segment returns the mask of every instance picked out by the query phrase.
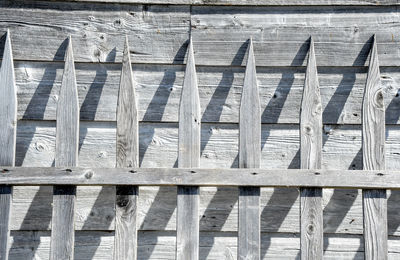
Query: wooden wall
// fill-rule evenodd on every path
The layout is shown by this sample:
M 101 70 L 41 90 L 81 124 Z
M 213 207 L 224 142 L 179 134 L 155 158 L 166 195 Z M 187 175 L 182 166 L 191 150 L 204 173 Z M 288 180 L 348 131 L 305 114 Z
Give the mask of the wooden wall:
M 309 37 L 313 34 L 323 106 L 323 169 L 361 169 L 361 104 L 372 34 L 376 34 L 386 108 L 386 164 L 388 169 L 400 169 L 400 12 L 397 0 L 369 1 L 323 0 L 237 0 L 86 0 L 64 1 L 5 1 L 0 2 L 0 37 L 9 28 L 11 32 L 18 93 L 17 166 L 54 166 L 56 103 L 60 87 L 67 36 L 72 35 L 81 114 L 79 166 L 115 167 L 115 132 L 116 106 L 124 38 L 128 35 L 139 100 L 140 134 L 140 163 L 142 167 L 177 167 L 178 107 L 183 78 L 186 51 L 189 35 L 193 37 L 202 115 L 201 152 L 201 167 L 238 167 L 238 115 L 248 37 L 253 37 L 262 112 L 262 147 L 261 168 L 299 168 L 299 114 Z M 11 259 L 49 259 L 52 187 L 15 187 L 13 202 Z M 113 244 L 115 190 L 110 187 L 79 187 L 77 193 L 75 259 L 111 259 Z M 200 259 L 236 259 L 238 193 L 236 188 L 200 188 Z M 324 254 L 327 259 L 363 259 L 361 192 L 356 190 L 328 190 L 324 191 Z M 262 254 L 264 258 L 299 259 L 299 210 L 298 189 L 266 189 L 262 190 L 261 204 Z M 176 188 L 140 187 L 139 208 L 139 259 L 174 259 L 175 241 Z M 389 259 L 400 258 L 400 191 L 391 191 L 388 198 Z M 0 41 L 0 54 L 4 46 L 5 36 Z

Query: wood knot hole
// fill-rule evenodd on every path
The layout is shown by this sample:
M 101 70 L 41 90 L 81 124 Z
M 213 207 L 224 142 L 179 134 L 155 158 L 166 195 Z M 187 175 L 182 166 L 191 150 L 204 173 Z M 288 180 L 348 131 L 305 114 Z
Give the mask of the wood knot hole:
M 378 173 L 375 175 L 380 176 L 384 176 L 384 174 L 382 173 Z
M 308 224 L 307 231 L 309 233 L 314 233 L 314 225 L 310 224 L 309 226 Z
M 253 175 L 257 175 L 259 173 L 255 172 L 250 173 Z
M 136 173 L 138 171 L 134 170 L 131 170 L 128 172 L 132 173 Z
M 93 171 L 87 171 L 85 174 L 85 178 L 87 179 L 91 179 L 92 178 L 94 174 Z
M 71 169 L 67 169 L 64 171 L 71 173 L 73 171 Z
M 316 175 L 320 175 L 322 173 L 318 172 L 313 173 Z
M 4 169 L 3 168 L 2 173 L 8 173 L 10 171 L 8 169 Z
M 191 169 L 191 173 L 196 173 L 196 171 L 192 170 Z

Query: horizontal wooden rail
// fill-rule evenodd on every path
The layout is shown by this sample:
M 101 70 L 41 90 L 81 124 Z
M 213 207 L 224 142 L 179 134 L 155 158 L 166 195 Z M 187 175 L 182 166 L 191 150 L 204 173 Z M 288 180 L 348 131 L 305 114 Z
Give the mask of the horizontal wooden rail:
M 175 185 L 196 186 L 250 186 L 273 187 L 309 187 L 334 188 L 390 189 L 400 189 L 400 171 L 386 170 L 319 170 L 297 169 L 256 169 L 252 168 L 234 169 L 179 168 L 91 168 L 73 167 L 69 168 L 63 167 L 0 167 L 0 185 L 81 185 L 85 186 L 94 185 L 128 185 L 151 186 L 171 186 Z

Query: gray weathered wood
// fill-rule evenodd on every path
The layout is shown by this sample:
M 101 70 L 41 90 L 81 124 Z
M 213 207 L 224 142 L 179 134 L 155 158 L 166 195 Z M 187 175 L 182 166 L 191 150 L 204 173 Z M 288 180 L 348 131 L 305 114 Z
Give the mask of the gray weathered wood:
M 400 3 L 396 0 L 386 0 L 377 2 L 373 0 L 335 0 L 331 1 L 311 0 L 305 0 L 299 1 L 293 0 L 289 1 L 285 0 L 167 0 L 169 1 L 161 0 L 68 0 L 74 2 L 95 2 L 118 3 L 141 4 L 184 4 L 207 5 L 226 5 L 230 6 L 235 5 L 251 5 L 264 6 L 273 5 L 271 6 L 280 5 L 295 5 L 299 6 L 306 5 L 316 5 L 320 6 L 329 5 L 372 5 L 370 6 L 379 5 L 397 5 Z
M 41 231 L 15 231 L 12 236 L 13 246 L 11 253 L 10 258 L 15 260 L 38 259 L 48 260 L 50 237 L 50 233 Z M 85 231 L 77 231 L 76 238 L 76 259 L 83 259 L 106 260 L 112 258 L 113 232 Z M 203 232 L 200 241 L 200 259 L 222 260 L 236 259 L 237 236 L 235 232 Z M 141 231 L 140 236 L 141 242 L 138 249 L 143 259 L 156 260 L 174 259 L 175 255 L 174 248 L 176 239 L 173 231 Z M 263 259 L 299 259 L 299 235 L 290 233 L 261 233 Z M 364 248 L 361 235 L 346 236 L 330 234 L 325 238 L 326 248 L 324 254 L 325 259 L 333 260 L 337 259 L 352 260 L 363 260 L 363 254 Z M 390 259 L 395 260 L 400 256 L 399 248 L 400 242 L 397 237 L 390 237 L 389 243 Z M 40 239 L 40 245 L 37 244 Z
M 139 138 L 138 117 L 135 90 L 135 85 L 133 77 L 129 50 L 128 39 L 126 38 L 124 54 L 123 58 L 117 112 L 117 127 L 116 154 L 117 158 L 116 167 L 139 167 Z M 128 259 L 137 260 L 137 225 L 136 223 L 138 186 L 116 186 L 116 209 L 114 255 L 114 259 Z
M 380 76 L 376 37 L 374 34 L 373 44 L 370 53 L 370 62 L 364 94 L 362 113 L 362 118 L 363 122 L 362 129 L 363 170 L 385 170 L 385 116 L 383 94 L 382 87 L 380 81 Z M 387 259 L 387 240 L 388 236 L 387 227 L 387 209 L 386 190 L 363 190 L 364 235 L 365 251 L 365 259 Z
M 44 60 L 51 61 L 55 60 L 64 61 L 64 52 L 61 47 L 65 39 L 60 30 L 71 34 L 74 46 L 81 46 L 74 50 L 75 62 L 121 62 L 123 54 L 125 34 L 129 36 L 131 55 L 135 62 L 156 63 L 182 63 L 185 55 L 183 45 L 189 36 L 190 26 L 190 6 L 142 5 L 106 5 L 99 3 L 75 3 L 48 1 L 22 2 L 18 3 L 0 1 L 0 7 L 2 11 L 0 15 L 0 20 L 7 21 L 0 26 L 0 33 L 5 32 L 7 27 L 16 32 L 13 36 L 13 44 L 15 52 L 15 59 L 21 60 Z M 71 17 L 74 17 L 74 22 L 71 22 Z
M 232 169 L 184 168 L 180 169 L 168 168 L 87 168 L 65 167 L 61 168 L 31 167 L 8 167 L 2 169 L 3 173 L 0 177 L 0 184 L 23 185 L 82 185 L 86 186 L 99 185 L 116 185 L 163 186 L 179 185 L 184 186 L 225 186 L 298 187 L 343 188 L 358 188 L 373 189 L 377 188 L 390 189 L 400 189 L 398 170 L 325 170 L 267 169 L 250 168 L 246 169 Z
M 311 36 L 310 41 L 309 54 L 300 113 L 300 169 L 321 169 L 322 163 L 322 109 L 317 70 L 315 55 L 313 38 Z M 317 188 L 307 189 L 302 188 L 300 191 L 300 203 L 301 259 L 322 259 L 323 255 L 323 219 L 322 196 L 322 190 Z
M 139 121 L 166 122 L 177 122 L 179 102 L 184 74 L 184 67 L 180 65 L 159 65 L 135 64 L 134 78 L 137 85 L 136 93 L 140 97 L 138 104 Z M 320 67 L 318 72 L 321 94 L 324 124 L 361 124 L 361 105 L 367 69 L 357 67 Z M 257 77 L 260 94 L 262 117 L 262 123 L 299 124 L 299 113 L 305 77 L 305 68 L 291 67 L 257 67 Z M 30 120 L 55 120 L 56 103 L 62 76 L 62 64 L 58 63 L 26 62 L 15 62 L 16 82 L 19 90 L 18 97 L 18 117 Z M 244 76 L 244 68 L 238 67 L 216 67 L 200 66 L 197 70 L 202 122 L 213 122 L 234 123 L 238 122 L 239 107 Z M 77 63 L 76 70 L 81 120 L 102 121 L 115 121 L 120 76 L 121 64 L 87 64 Z M 391 67 L 381 67 L 382 85 L 385 94 L 386 124 L 399 124 L 400 101 L 396 95 L 398 91 L 397 85 L 400 80 L 400 71 Z
M 191 30 L 197 52 L 196 57 L 196 64 L 227 65 L 237 65 L 245 50 L 241 48 L 249 36 L 253 35 L 255 51 L 261 55 L 257 60 L 258 65 L 271 66 L 289 66 L 306 65 L 303 58 L 307 53 L 307 36 L 312 33 L 321 37 L 315 40 L 318 65 L 327 66 L 367 66 L 368 49 L 364 47 L 373 32 L 378 32 L 380 39 L 380 58 L 382 66 L 398 66 L 400 62 L 396 46 L 400 40 L 396 35 L 399 22 L 392 6 L 369 7 L 355 6 L 331 6 L 327 7 L 313 6 L 305 6 L 300 8 L 286 7 L 235 7 L 193 6 L 191 12 L 191 6 L 169 5 L 107 5 L 106 12 L 103 3 L 64 3 L 60 1 L 30 2 L 6 3 L 1 5 L 3 11 L 0 15 L 0 20 L 7 21 L 0 30 L 4 32 L 6 27 L 18 29 L 13 36 L 15 58 L 19 60 L 47 60 L 63 60 L 63 53 L 57 51 L 64 39 L 58 32 L 62 28 L 72 33 L 77 46 L 88 46 L 76 50 L 76 60 L 87 62 L 107 61 L 112 62 L 120 62 L 122 58 L 123 44 L 123 34 L 134 35 L 130 40 L 132 55 L 136 62 L 151 63 L 182 63 L 184 59 L 183 45 Z M 206 20 L 217 23 L 218 27 L 212 25 L 203 26 Z M 80 10 L 88 7 L 92 11 L 90 15 Z M 70 17 L 75 17 L 76 23 L 71 24 Z M 258 41 L 265 41 L 260 47 Z M 204 13 L 201 18 L 198 13 Z M 247 20 L 242 17 L 255 19 Z M 32 53 L 31 49 L 38 50 Z
M 195 168 L 200 166 L 200 148 L 201 128 L 200 105 L 194 56 L 193 49 L 193 43 L 191 38 L 188 47 L 188 62 L 186 68 L 179 109 L 179 129 L 178 152 L 178 168 L 185 168 L 191 167 Z M 177 191 L 177 230 L 176 253 L 176 259 L 181 260 L 189 259 L 196 260 L 199 256 L 199 188 L 194 186 L 190 187 L 182 186 L 178 186 Z
M 68 167 L 77 166 L 78 156 L 79 132 L 79 111 L 75 71 L 71 37 L 69 37 L 65 60 L 65 64 L 62 82 L 57 107 L 56 141 L 55 154 L 55 167 Z M 54 260 L 63 259 L 73 259 L 74 255 L 74 213 L 76 194 L 76 186 L 53 186 L 53 205 L 52 222 L 51 244 L 50 259 Z
M 15 165 L 16 140 L 17 124 L 17 90 L 15 82 L 13 59 L 11 43 L 11 36 L 9 31 L 7 31 L 4 51 L 0 71 L 0 152 L 0 165 L 11 166 Z M 0 187 L 0 260 L 7 260 L 8 258 L 10 224 L 12 197 L 12 186 L 2 185 Z
M 261 113 L 258 86 L 257 83 L 255 62 L 252 39 L 249 39 L 248 56 L 240 106 L 239 119 L 239 168 L 259 168 L 261 155 Z M 244 187 L 239 189 L 239 206 L 238 229 L 238 259 L 249 259 L 253 260 L 260 259 L 260 187 Z

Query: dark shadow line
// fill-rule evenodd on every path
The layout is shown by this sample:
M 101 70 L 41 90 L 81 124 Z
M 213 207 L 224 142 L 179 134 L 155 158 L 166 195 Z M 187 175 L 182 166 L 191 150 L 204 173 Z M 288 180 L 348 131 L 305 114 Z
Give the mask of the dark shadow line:
M 48 100 L 56 78 L 56 67 L 51 66 L 50 68 L 46 67 L 44 74 L 24 113 L 22 119 L 30 119 L 31 117 L 30 112 L 36 110 L 33 116 L 36 119 L 43 119 Z M 35 218 L 37 211 L 36 209 L 44 203 L 41 199 L 41 193 L 47 193 L 47 187 L 40 186 L 33 199 L 22 222 L 21 227 L 29 226 L 31 220 Z M 28 151 L 29 145 L 32 141 L 35 134 L 35 130 L 27 135 L 26 139 L 30 142 L 25 146 L 17 146 L 16 154 L 20 154 L 22 156 L 16 158 L 16 166 L 22 166 L 24 160 Z M 59 47 L 53 60 L 57 60 L 60 55 L 65 52 L 68 43 L 68 39 L 65 39 Z M 31 246 L 32 254 L 34 255 L 40 244 L 40 240 L 36 240 Z M 41 220 L 43 226 L 49 226 L 51 219 L 51 213 L 49 218 L 44 218 Z M 10 251 L 16 245 L 14 241 L 10 247 Z M 51 209 L 51 200 L 47 208 Z M 43 95 L 45 100 L 47 102 L 43 102 Z
M 166 71 L 164 76 L 159 85 L 143 117 L 143 121 L 161 121 L 163 115 L 171 92 L 164 89 L 172 89 L 176 79 L 176 71 L 168 72 Z M 164 208 L 165 204 L 165 194 L 171 192 L 171 187 L 160 187 L 148 211 L 145 216 L 141 226 L 140 226 L 139 230 L 143 230 L 145 223 L 152 223 L 152 216 L 160 215 L 160 208 Z M 144 156 L 154 136 L 155 132 L 154 126 L 152 126 L 149 134 L 149 138 L 140 138 L 140 144 L 139 165 L 142 165 Z M 162 222 L 159 226 L 162 231 L 167 225 L 174 212 L 175 208 L 169 208 L 164 211 Z M 178 50 L 174 58 L 173 63 L 179 63 L 187 51 L 189 40 L 187 40 Z M 147 249 L 150 257 L 155 248 L 155 244 Z M 152 115 L 153 111 L 159 111 L 156 115 Z M 177 167 L 177 159 L 174 165 L 174 167 Z M 140 231 L 138 234 L 138 239 L 140 239 Z M 172 75 L 167 75 L 167 73 L 172 73 Z
M 227 85 L 231 87 L 234 79 L 234 74 L 231 67 L 229 71 L 224 70 L 221 80 L 214 92 L 209 103 L 206 108 L 202 117 L 202 121 L 211 117 L 217 121 L 219 121 L 223 110 L 223 107 L 229 94 L 230 88 L 226 88 Z M 213 231 L 221 231 L 233 208 L 233 206 L 238 200 L 238 196 L 223 196 L 225 194 L 234 192 L 232 188 L 217 187 L 217 189 L 200 220 L 200 228 L 209 226 L 208 222 L 215 222 L 215 216 L 213 216 L 218 204 L 221 204 L 217 202 L 222 198 L 225 198 L 224 204 L 230 205 L 229 209 L 224 211 L 225 215 L 221 216 L 220 225 L 213 225 Z M 249 41 L 245 41 L 240 47 L 231 64 L 242 63 L 248 47 Z M 201 150 L 202 155 L 205 148 L 210 139 L 212 134 L 207 131 L 202 131 L 207 135 L 202 135 Z M 204 258 L 199 259 L 206 259 L 210 253 L 211 247 L 203 248 L 204 254 Z M 231 167 L 238 167 L 238 156 L 236 156 Z M 212 242 L 210 243 L 214 244 L 215 237 L 211 237 Z M 222 98 L 218 98 L 221 94 Z M 226 201 L 227 197 L 230 200 Z
M 96 68 L 96 74 L 94 79 L 92 83 L 89 88 L 84 100 L 83 101 L 80 110 L 80 119 L 84 118 L 86 120 L 94 121 L 100 100 L 108 75 L 107 69 L 103 64 L 99 64 Z M 97 213 L 98 209 L 103 205 L 106 197 L 110 196 L 110 188 L 102 186 L 100 191 L 93 205 L 89 214 L 83 224 L 82 230 L 90 230 L 98 215 L 103 215 Z M 91 260 L 92 259 L 101 243 L 101 237 L 93 237 L 93 246 L 89 247 L 86 251 Z M 84 141 L 87 136 L 88 131 L 87 127 L 81 127 L 80 129 L 79 152 L 81 148 Z M 104 228 L 105 226 L 109 227 L 114 219 L 114 215 L 105 216 L 105 224 L 101 226 Z M 113 48 L 107 56 L 107 60 L 114 61 L 116 56 L 116 48 Z M 111 189 L 111 190 L 115 193 L 115 189 Z
M 274 189 L 274 190 L 267 204 L 261 212 L 261 223 L 269 223 L 272 219 L 276 224 L 276 228 L 261 227 L 267 229 L 271 232 L 277 232 L 298 197 L 298 189 Z M 294 81 L 294 71 L 290 72 L 286 72 L 282 74 L 282 78 L 279 83 L 272 98 L 266 106 L 262 116 L 262 122 L 274 123 L 278 123 L 279 117 L 282 111 L 283 107 Z M 304 61 L 308 53 L 310 41 L 308 40 L 302 44 L 295 56 L 291 64 L 293 66 Z M 274 205 L 281 202 L 282 198 L 281 194 L 282 192 L 286 193 L 287 207 L 283 208 L 280 204 L 281 210 L 278 217 L 276 212 L 274 210 Z M 300 167 L 300 153 L 299 149 L 287 168 L 289 169 L 298 168 Z M 269 244 L 261 248 L 261 257 L 265 256 L 269 248 Z M 267 137 L 262 144 L 262 150 L 268 140 L 268 139 Z M 271 110 L 275 109 L 276 113 L 271 115 Z M 280 99 L 275 101 L 276 97 Z

